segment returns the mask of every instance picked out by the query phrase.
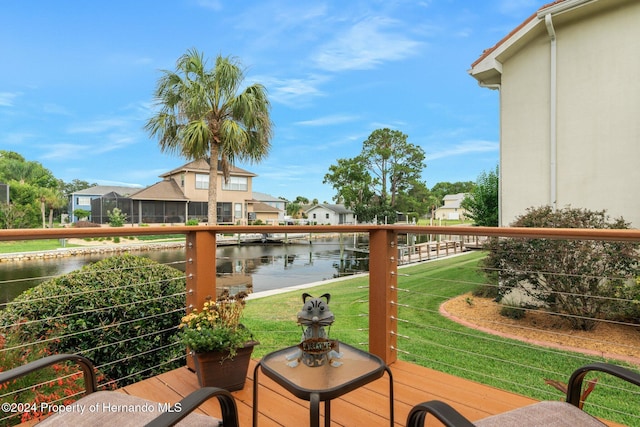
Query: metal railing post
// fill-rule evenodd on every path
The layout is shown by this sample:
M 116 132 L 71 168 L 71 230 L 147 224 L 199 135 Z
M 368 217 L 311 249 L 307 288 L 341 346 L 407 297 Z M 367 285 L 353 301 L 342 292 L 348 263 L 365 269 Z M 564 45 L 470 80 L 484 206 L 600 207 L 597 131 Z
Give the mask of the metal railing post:
M 369 351 L 380 357 L 388 364 L 393 363 L 397 357 L 396 351 L 397 313 L 397 289 L 397 268 L 398 260 L 397 235 L 393 230 L 383 229 L 376 229 L 370 231 L 369 296 Z

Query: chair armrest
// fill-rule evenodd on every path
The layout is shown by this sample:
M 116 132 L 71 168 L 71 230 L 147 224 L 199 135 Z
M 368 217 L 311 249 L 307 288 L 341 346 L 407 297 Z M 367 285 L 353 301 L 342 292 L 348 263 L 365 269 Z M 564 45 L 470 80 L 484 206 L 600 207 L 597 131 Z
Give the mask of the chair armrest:
M 28 363 L 24 365 L 0 373 L 0 384 L 3 384 L 52 365 L 66 361 L 72 361 L 79 365 L 83 371 L 86 394 L 90 394 L 97 390 L 97 382 L 93 364 L 88 358 L 79 355 L 71 354 L 59 354 L 48 356 Z
M 239 427 L 236 403 L 234 397 L 226 390 L 214 387 L 204 387 L 195 391 L 184 398 L 170 409 L 169 411 L 162 414 L 146 425 L 146 427 L 156 427 L 171 426 L 175 424 L 192 412 L 200 405 L 212 397 L 216 397 L 220 403 L 223 423 L 223 427 Z
M 579 407 L 583 381 L 588 372 L 597 371 L 606 373 L 622 379 L 632 384 L 640 386 L 640 374 L 620 366 L 611 364 L 598 362 L 598 363 L 589 364 L 577 369 L 571 376 L 568 383 L 566 401 L 574 406 Z
M 423 427 L 427 414 L 431 414 L 443 423 L 446 427 L 474 427 L 474 425 L 451 406 L 441 401 L 433 400 L 432 401 L 424 402 L 413 407 L 408 416 L 406 426 L 409 427 Z

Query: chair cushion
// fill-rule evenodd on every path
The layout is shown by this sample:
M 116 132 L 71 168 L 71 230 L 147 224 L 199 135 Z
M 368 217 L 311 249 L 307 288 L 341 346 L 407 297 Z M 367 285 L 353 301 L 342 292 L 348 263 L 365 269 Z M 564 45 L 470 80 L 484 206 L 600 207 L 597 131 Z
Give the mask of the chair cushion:
M 568 403 L 559 401 L 544 401 L 520 408 L 500 414 L 488 417 L 473 423 L 477 426 L 482 427 L 527 426 L 528 427 L 574 427 L 578 426 L 585 427 L 601 427 L 606 425 L 585 412 Z
M 90 394 L 67 406 L 68 412 L 59 412 L 45 419 L 37 425 L 41 427 L 52 426 L 68 426 L 72 427 L 97 426 L 138 427 L 144 425 L 160 415 L 169 405 L 161 404 L 123 393 L 108 391 L 98 391 Z M 221 420 L 198 413 L 191 413 L 176 425 L 181 426 L 222 426 Z

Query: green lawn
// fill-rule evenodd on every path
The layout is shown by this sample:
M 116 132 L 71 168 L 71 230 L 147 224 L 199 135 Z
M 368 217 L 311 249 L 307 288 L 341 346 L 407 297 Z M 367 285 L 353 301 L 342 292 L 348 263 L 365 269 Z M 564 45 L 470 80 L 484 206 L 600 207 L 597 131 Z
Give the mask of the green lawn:
M 9 253 L 55 250 L 59 248 L 68 247 L 79 247 L 80 245 L 69 244 L 68 240 L 64 240 L 64 245 L 61 239 L 47 239 L 45 240 L 33 240 L 11 241 L 6 241 L 0 242 L 0 253 L 4 254 Z M 139 241 L 147 241 L 151 243 L 155 241 L 171 242 L 172 241 L 184 241 L 185 235 L 181 234 L 172 234 L 170 235 L 161 235 L 137 236 L 135 239 Z M 94 240 L 97 244 L 105 240 L 114 240 L 113 236 L 112 238 L 94 238 L 84 239 L 89 243 Z M 132 243 L 134 237 L 121 237 L 118 242 L 121 244 Z
M 35 240 L 13 241 L 6 241 L 0 242 L 0 253 L 28 252 L 35 251 L 53 250 L 64 247 L 61 241 L 57 239 L 49 239 L 45 240 Z M 66 241 L 66 247 L 72 247 L 78 245 L 70 245 Z
M 468 292 L 484 281 L 475 266 L 484 255 L 478 251 L 466 255 L 404 268 L 399 271 L 399 334 L 398 345 L 400 359 L 539 399 L 560 400 L 561 393 L 544 383 L 545 377 L 566 382 L 575 368 L 595 360 L 603 360 L 574 353 L 551 350 L 497 337 L 467 328 L 445 318 L 438 311 L 439 306 L 449 298 Z M 366 344 L 368 340 L 368 276 L 345 281 L 330 283 L 315 288 L 247 301 L 244 322 L 255 334 L 261 345 L 255 348 L 254 357 L 259 357 L 278 348 L 299 343 L 302 331 L 295 319 L 302 305 L 301 292 L 317 296 L 328 292 L 332 295 L 330 306 L 336 317 L 329 336 L 355 345 Z M 600 374 L 596 391 L 588 398 L 586 407 L 590 413 L 629 425 L 637 425 L 638 420 L 613 411 L 591 406 L 615 407 L 620 412 L 636 413 L 638 401 L 629 400 L 624 391 L 628 386 Z

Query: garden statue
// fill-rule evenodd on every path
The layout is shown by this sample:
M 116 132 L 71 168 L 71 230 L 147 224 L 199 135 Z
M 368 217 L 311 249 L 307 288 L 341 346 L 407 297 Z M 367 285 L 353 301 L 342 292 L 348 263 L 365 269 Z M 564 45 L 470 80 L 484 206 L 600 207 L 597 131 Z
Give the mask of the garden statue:
M 324 294 L 317 299 L 306 293 L 302 294 L 303 305 L 302 310 L 297 313 L 297 321 L 303 328 L 302 340 L 296 351 L 286 357 L 289 366 L 296 367 L 301 360 L 306 366 L 313 367 L 321 366 L 328 363 L 335 368 L 343 364 L 337 360 L 342 357 L 338 347 L 338 341 L 329 339 L 325 326 L 331 326 L 335 318 L 329 307 L 330 294 Z

